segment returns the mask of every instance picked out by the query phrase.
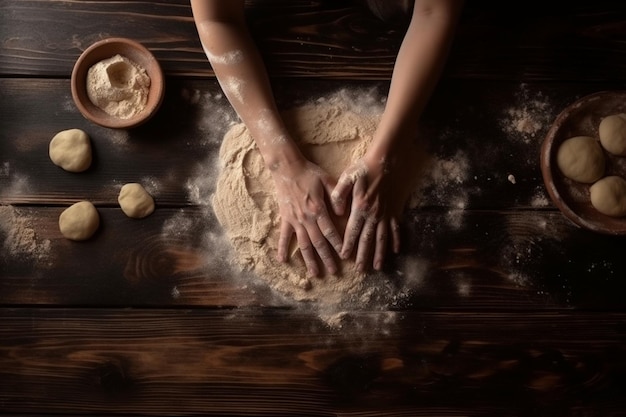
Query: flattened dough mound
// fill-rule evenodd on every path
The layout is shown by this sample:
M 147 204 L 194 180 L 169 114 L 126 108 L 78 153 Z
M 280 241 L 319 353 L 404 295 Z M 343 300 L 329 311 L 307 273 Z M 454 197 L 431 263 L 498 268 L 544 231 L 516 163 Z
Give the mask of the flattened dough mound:
M 290 259 L 288 265 L 276 261 L 276 255 L 280 223 L 280 217 L 274 195 L 273 180 L 249 132 L 242 123 L 234 126 L 226 133 L 219 154 L 221 169 L 212 203 L 216 215 L 233 246 L 238 264 L 245 270 L 252 271 L 277 292 L 297 301 L 313 301 L 327 305 L 335 305 L 368 290 L 363 284 L 365 276 L 357 271 L 353 260 L 341 261 L 338 275 L 326 275 L 320 278 L 309 278 L 299 250 L 293 239 Z M 336 103 L 329 100 L 295 108 L 283 115 L 289 130 L 307 158 L 317 164 L 336 179 L 348 165 L 362 156 L 371 140 L 381 114 L 361 114 L 352 110 L 340 100 Z M 397 200 L 393 210 L 400 211 L 413 187 L 415 175 L 410 172 L 420 165 L 417 156 L 407 158 L 408 167 L 398 169 L 402 176 L 394 182 L 399 188 L 394 195 Z M 341 234 L 345 225 L 345 218 L 335 220 Z
M 616 217 L 626 216 L 626 180 L 618 176 L 607 176 L 593 184 L 590 188 L 590 193 L 591 203 L 594 208 L 605 215 Z
M 68 239 L 77 241 L 86 240 L 93 236 L 99 227 L 100 221 L 98 212 L 94 205 L 88 201 L 82 201 L 74 204 L 63 211 L 59 217 L 59 228 L 63 236 Z
M 91 164 L 92 160 L 92 150 L 89 136 L 83 131 L 79 129 L 69 129 L 57 133 L 52 139 L 49 145 L 49 157 L 54 164 L 70 172 L 81 172 L 87 170 Z
M 615 114 L 606 117 L 600 122 L 598 131 L 600 142 L 605 149 L 612 154 L 620 156 L 626 156 L 626 114 Z
M 128 217 L 135 218 L 143 218 L 148 216 L 154 211 L 155 205 L 154 200 L 151 195 L 147 192 L 141 184 L 137 183 L 129 183 L 124 185 L 121 189 L 118 197 L 118 201 L 122 210 Z
M 605 170 L 605 158 L 602 147 L 598 141 L 592 137 L 586 136 L 577 136 L 565 140 L 560 146 L 557 152 L 557 165 L 563 174 L 567 177 L 575 181 L 583 183 L 592 183 L 603 177 Z

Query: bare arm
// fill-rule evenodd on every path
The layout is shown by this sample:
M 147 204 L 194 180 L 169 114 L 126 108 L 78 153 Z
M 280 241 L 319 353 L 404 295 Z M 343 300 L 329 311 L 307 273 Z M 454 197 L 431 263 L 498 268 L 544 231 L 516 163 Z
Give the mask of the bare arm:
M 420 116 L 429 99 L 442 71 L 462 4 L 462 0 L 416 0 L 411 21 L 398 54 L 394 69 L 386 107 L 380 124 L 377 130 L 373 147 L 368 152 L 370 159 L 379 160 L 393 153 L 395 144 L 400 141 L 410 139 L 415 135 Z
M 278 253 L 279 260 L 286 261 L 290 242 L 294 234 L 309 272 L 313 276 L 319 275 L 318 255 L 330 274 L 337 270 L 331 248 L 338 252 L 341 248 L 341 239 L 326 209 L 325 195 L 330 193 L 334 186 L 333 180 L 317 166 L 306 160 L 292 139 L 277 110 L 266 70 L 259 53 L 250 35 L 245 21 L 243 0 L 191 0 L 192 10 L 202 45 L 223 90 L 232 105 L 251 133 L 274 180 L 281 217 L 281 226 Z
M 341 255 L 345 258 L 350 257 L 356 247 L 356 263 L 363 270 L 373 257 L 373 268 L 381 269 L 389 239 L 396 253 L 399 249 L 398 220 L 392 217 L 386 207 L 389 196 L 388 172 L 393 169 L 396 158 L 402 157 L 402 146 L 414 138 L 420 116 L 429 99 L 442 70 L 462 4 L 462 0 L 416 0 L 410 24 L 399 51 L 394 68 L 387 104 L 371 145 L 364 157 L 344 172 L 332 194 L 333 205 L 336 213 L 342 215 L 351 194 L 352 202 Z

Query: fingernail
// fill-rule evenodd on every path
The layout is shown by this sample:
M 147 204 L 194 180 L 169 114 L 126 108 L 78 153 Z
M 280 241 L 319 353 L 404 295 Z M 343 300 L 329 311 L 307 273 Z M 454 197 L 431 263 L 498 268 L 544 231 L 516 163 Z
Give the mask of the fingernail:
M 362 272 L 364 271 L 364 267 L 363 263 L 357 263 L 356 267 L 358 272 Z
M 376 261 L 374 265 L 374 269 L 378 271 L 381 270 L 382 265 L 381 261 Z

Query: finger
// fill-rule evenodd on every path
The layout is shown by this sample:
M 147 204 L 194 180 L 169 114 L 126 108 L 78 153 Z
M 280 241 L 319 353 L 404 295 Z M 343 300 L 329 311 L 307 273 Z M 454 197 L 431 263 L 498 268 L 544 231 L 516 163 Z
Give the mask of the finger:
M 322 184 L 325 189 L 326 193 L 330 196 L 334 190 L 337 184 L 333 177 L 328 174 L 324 173 L 324 174 L 320 176 L 320 177 Z
M 353 200 L 351 209 L 344 235 L 344 239 L 341 256 L 344 260 L 350 257 L 356 244 L 357 240 L 361 234 L 362 229 L 366 219 L 367 213 L 367 207 L 361 207 L 361 204 L 357 200 Z M 353 194 L 360 195 L 364 192 L 365 186 L 365 181 L 355 181 Z
M 279 262 L 287 262 L 289 257 L 288 255 L 290 246 L 294 231 L 291 225 L 287 221 L 282 221 L 281 224 L 279 239 L 278 244 L 278 249 L 277 258 Z
M 316 225 L 310 228 L 312 229 L 309 232 L 309 238 L 318 255 L 325 267 L 329 274 L 334 274 L 337 272 L 337 266 L 330 247 L 326 238 L 320 231 Z
M 369 218 L 365 223 L 359 238 L 356 258 L 357 270 L 364 273 L 372 252 L 372 251 L 376 234 L 376 229 L 377 223 Z
M 401 241 L 400 232 L 400 225 L 398 221 L 394 216 L 390 220 L 390 225 L 392 240 L 392 249 L 395 254 L 400 252 Z
M 357 239 L 359 236 L 365 220 L 363 213 L 358 210 L 352 210 L 348 219 L 345 231 L 342 249 L 340 255 L 342 259 L 348 259 L 351 255 L 355 246 Z
M 354 181 L 348 173 L 344 172 L 340 177 L 336 185 L 330 194 L 331 198 L 331 203 L 334 211 L 336 215 L 341 216 L 345 213 L 346 204 L 351 191 L 354 184 Z
M 389 227 L 387 221 L 379 221 L 376 230 L 376 237 L 374 255 L 373 265 L 374 269 L 378 271 L 382 269 L 383 264 L 386 252 L 388 236 L 388 231 Z
M 319 228 L 327 241 L 329 242 L 338 255 L 341 251 L 342 247 L 342 240 L 337 229 L 335 225 L 332 221 L 328 213 L 324 213 L 318 217 L 317 222 Z
M 302 226 L 295 231 L 301 253 L 309 274 L 310 275 L 315 277 L 319 275 L 319 268 L 318 266 L 314 248 L 307 232 Z

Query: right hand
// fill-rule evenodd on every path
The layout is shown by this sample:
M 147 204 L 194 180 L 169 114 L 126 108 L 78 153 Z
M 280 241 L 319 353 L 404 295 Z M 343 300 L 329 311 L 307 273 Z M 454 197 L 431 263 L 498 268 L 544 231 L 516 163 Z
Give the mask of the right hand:
M 310 276 L 320 276 L 320 269 L 318 260 L 321 260 L 328 273 L 335 274 L 337 270 L 336 256 L 342 250 L 342 240 L 329 214 L 326 204 L 326 196 L 331 193 L 335 185 L 333 179 L 318 166 L 304 159 L 299 162 L 288 167 L 272 172 L 281 219 L 280 234 L 278 245 L 278 261 L 287 263 L 289 255 L 289 247 L 294 234 L 297 239 L 298 245 Z

